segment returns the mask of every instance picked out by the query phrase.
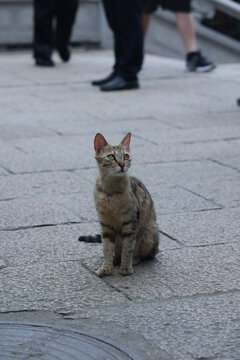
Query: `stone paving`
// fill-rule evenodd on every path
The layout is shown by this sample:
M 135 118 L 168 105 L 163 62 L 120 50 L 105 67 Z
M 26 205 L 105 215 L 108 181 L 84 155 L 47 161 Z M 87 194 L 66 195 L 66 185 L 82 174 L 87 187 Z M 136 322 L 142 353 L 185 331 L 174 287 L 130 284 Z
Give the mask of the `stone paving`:
M 214 72 L 206 74 L 191 74 L 183 72 L 184 62 L 147 55 L 141 76 L 141 90 L 112 93 L 102 93 L 89 82 L 108 73 L 112 62 L 112 53 L 107 51 L 75 51 L 70 64 L 62 64 L 56 59 L 57 67 L 52 69 L 34 68 L 30 53 L 1 53 L 0 63 L 0 321 L 36 322 L 69 327 L 101 335 L 118 342 L 146 360 L 198 360 L 209 359 L 240 360 L 240 114 L 240 109 L 235 103 L 240 94 L 240 64 L 220 65 Z M 78 235 L 99 233 L 99 228 L 93 198 L 93 189 L 97 171 L 93 149 L 93 140 L 96 133 L 101 131 L 110 143 L 118 143 L 128 131 L 132 132 L 132 148 L 133 160 L 131 174 L 140 178 L 148 188 L 155 202 L 161 236 L 160 252 L 155 261 L 143 263 L 135 267 L 133 277 L 121 277 L 116 267 L 111 277 L 99 279 L 94 273 L 102 261 L 101 244 L 78 243 Z

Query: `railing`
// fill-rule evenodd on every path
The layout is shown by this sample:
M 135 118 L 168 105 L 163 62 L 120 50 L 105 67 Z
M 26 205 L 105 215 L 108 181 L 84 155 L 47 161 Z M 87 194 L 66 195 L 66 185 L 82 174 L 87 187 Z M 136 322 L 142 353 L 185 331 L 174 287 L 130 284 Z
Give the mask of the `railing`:
M 240 4 L 237 3 L 231 0 L 208 0 L 215 8 L 237 19 L 240 19 Z

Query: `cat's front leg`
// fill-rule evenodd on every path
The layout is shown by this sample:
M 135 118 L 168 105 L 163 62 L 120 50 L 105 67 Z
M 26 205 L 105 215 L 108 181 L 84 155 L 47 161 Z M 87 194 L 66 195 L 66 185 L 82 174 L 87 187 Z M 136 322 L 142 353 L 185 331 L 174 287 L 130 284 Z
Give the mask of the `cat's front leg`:
M 127 276 L 132 275 L 133 271 L 132 263 L 133 261 L 133 253 L 136 241 L 136 234 L 131 232 L 132 233 L 123 233 L 123 242 L 122 253 L 121 262 L 120 273 L 125 276 Z
M 97 272 L 97 275 L 100 277 L 108 276 L 111 274 L 113 265 L 113 258 L 115 242 L 115 234 L 112 232 L 104 232 L 102 233 L 103 243 L 103 249 L 104 261 L 102 267 L 99 268 Z

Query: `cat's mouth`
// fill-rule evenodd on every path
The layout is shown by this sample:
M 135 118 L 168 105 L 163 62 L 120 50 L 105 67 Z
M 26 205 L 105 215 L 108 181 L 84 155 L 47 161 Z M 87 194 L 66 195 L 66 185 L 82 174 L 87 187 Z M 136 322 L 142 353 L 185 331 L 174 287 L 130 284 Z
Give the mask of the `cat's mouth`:
M 117 173 L 119 175 L 125 174 L 127 170 L 125 168 L 121 167 L 122 168 L 118 168 Z

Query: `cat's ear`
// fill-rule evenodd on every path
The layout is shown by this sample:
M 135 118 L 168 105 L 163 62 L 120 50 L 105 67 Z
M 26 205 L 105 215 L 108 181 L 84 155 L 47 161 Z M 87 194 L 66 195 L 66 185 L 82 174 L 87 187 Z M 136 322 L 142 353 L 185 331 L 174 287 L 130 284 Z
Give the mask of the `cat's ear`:
M 106 140 L 103 136 L 102 134 L 98 133 L 97 133 L 94 140 L 94 148 L 96 152 L 97 153 L 99 153 L 102 149 L 103 151 L 104 147 L 108 145 L 107 141 Z
M 126 147 L 129 151 L 130 147 L 131 133 L 128 133 L 121 142 L 121 143 L 119 144 L 123 146 Z

